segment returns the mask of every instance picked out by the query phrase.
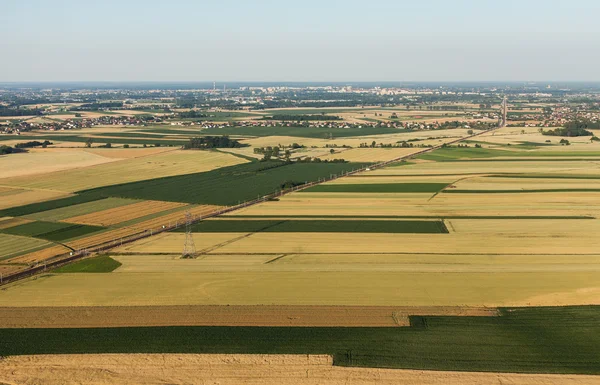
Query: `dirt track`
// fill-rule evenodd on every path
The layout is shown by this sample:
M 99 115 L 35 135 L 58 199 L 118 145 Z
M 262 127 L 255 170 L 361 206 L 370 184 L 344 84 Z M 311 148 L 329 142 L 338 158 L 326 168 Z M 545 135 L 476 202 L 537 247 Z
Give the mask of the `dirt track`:
M 100 355 L 47 355 L 10 357 L 0 361 L 0 384 L 21 385 L 44 384 L 48 385 L 77 384 L 109 385 L 116 384 L 208 384 L 231 385 L 247 384 L 266 385 L 334 385 L 351 384 L 355 385 L 378 384 L 439 385 L 475 385 L 498 384 L 525 385 L 591 385 L 600 383 L 600 376 L 558 375 L 538 375 L 398 370 L 333 367 L 330 356 L 285 355 L 201 355 L 159 354 L 113 355 L 105 354 Z
M 492 308 L 448 307 L 383 307 L 339 306 L 139 306 L 131 307 L 16 307 L 0 308 L 0 328 L 57 328 L 147 326 L 299 326 L 380 327 L 409 326 L 408 315 L 424 315 L 495 316 L 498 312 Z

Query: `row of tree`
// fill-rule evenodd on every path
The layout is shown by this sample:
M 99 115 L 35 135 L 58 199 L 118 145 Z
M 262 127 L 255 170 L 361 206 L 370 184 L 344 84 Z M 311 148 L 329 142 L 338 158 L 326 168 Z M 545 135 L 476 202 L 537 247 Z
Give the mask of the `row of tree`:
M 230 138 L 227 136 L 207 136 L 201 137 L 191 138 L 189 142 L 183 147 L 186 149 L 198 149 L 221 148 L 237 148 L 244 147 L 244 145 L 238 141 Z

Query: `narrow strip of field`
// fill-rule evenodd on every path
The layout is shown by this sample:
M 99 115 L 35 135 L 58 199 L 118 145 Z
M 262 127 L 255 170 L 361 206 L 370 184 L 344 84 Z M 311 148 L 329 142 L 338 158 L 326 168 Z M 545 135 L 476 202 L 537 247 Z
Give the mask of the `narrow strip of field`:
M 44 307 L 0 308 L 0 324 L 4 328 L 84 328 L 156 326 L 232 326 L 291 327 L 381 327 L 410 326 L 409 315 L 497 316 L 499 312 L 494 308 L 470 307 L 434 307 L 327 306 L 188 306 L 82 307 Z
M 531 189 L 527 190 L 523 189 L 515 190 L 508 189 L 504 190 L 486 190 L 464 189 L 443 190 L 442 193 L 469 194 L 510 194 L 533 193 L 557 193 L 580 192 L 600 192 L 600 189 L 588 188 L 565 188 L 563 189 Z
M 304 192 L 327 192 L 350 193 L 434 193 L 443 190 L 449 183 L 392 183 L 370 184 L 339 184 L 322 184 L 301 191 Z
M 448 233 L 448 230 L 442 221 L 393 220 L 389 221 L 379 220 L 362 220 L 358 221 L 342 220 L 244 220 L 233 220 L 222 219 L 218 220 L 209 220 L 197 223 L 192 226 L 192 231 L 197 232 L 282 232 L 303 232 L 307 233 L 314 232 L 345 233 L 430 233 L 435 234 Z M 180 228 L 175 232 L 185 232 L 185 228 Z
M 35 221 L 1 230 L 1 232 L 13 235 L 25 236 L 39 238 L 51 241 L 58 242 L 81 236 L 99 231 L 103 229 L 102 227 L 82 225 L 78 225 L 56 222 L 51 222 Z
M 163 383 L 166 377 L 173 385 L 214 383 L 221 385 L 255 384 L 266 385 L 349 385 L 370 385 L 376 383 L 380 385 L 414 384 L 425 385 L 473 385 L 500 384 L 523 385 L 597 385 L 600 377 L 591 375 L 523 374 L 503 373 L 459 372 L 361 368 L 354 368 L 333 366 L 333 358 L 328 355 L 287 355 L 271 354 L 267 355 L 221 354 L 80 354 L 76 355 L 42 355 L 7 357 L 0 362 L 0 381 L 18 384 L 32 382 L 49 385 L 80 384 L 88 382 L 90 378 L 97 378 L 99 372 L 110 371 L 110 375 L 102 377 L 102 385 L 118 385 L 135 382 L 140 385 L 152 385 Z
M 282 220 L 291 219 L 333 219 L 356 220 L 385 219 L 476 219 L 487 220 L 491 219 L 498 220 L 513 220 L 517 219 L 522 220 L 548 220 L 552 219 L 557 220 L 585 220 L 596 219 L 591 216 L 500 216 L 467 216 L 447 215 L 431 216 L 423 215 L 367 215 L 363 216 L 343 215 L 246 215 L 234 213 L 222 215 L 222 218 L 235 219 L 243 220 L 244 219 Z

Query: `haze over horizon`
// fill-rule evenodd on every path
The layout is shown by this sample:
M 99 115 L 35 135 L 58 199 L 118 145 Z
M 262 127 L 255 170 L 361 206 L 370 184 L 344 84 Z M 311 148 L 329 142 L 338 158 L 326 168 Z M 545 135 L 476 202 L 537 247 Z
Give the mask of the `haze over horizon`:
M 600 26 L 595 19 L 600 12 L 600 3 L 592 0 L 575 0 L 479 2 L 472 0 L 444 1 L 440 0 L 410 1 L 376 0 L 368 4 L 357 0 L 337 1 L 307 1 L 300 3 L 266 0 L 249 3 L 238 0 L 205 1 L 175 0 L 168 2 L 132 0 L 93 2 L 66 0 L 52 2 L 5 0 L 0 5 L 0 34 L 5 37 L 1 42 L 0 82 L 122 81 L 139 82 L 225 81 L 270 82 L 476 81 L 599 81 L 597 39 L 600 34 Z

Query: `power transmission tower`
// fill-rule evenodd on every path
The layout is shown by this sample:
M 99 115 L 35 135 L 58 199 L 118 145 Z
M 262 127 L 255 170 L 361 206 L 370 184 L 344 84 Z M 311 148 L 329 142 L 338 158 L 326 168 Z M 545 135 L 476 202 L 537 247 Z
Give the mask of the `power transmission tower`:
M 192 234 L 192 216 L 191 211 L 188 210 L 186 213 L 186 233 L 183 251 L 182 258 L 194 258 L 196 253 L 195 245 Z

